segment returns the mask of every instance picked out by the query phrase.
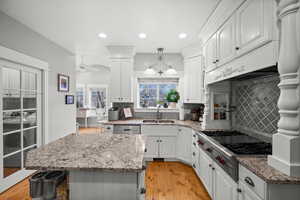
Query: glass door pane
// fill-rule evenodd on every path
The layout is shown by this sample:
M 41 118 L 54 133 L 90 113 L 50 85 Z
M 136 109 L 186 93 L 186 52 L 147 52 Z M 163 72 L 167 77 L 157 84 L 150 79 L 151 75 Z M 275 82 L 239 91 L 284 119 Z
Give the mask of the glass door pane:
M 25 174 L 24 164 L 27 153 L 38 146 L 42 142 L 38 141 L 42 138 L 39 134 L 41 129 L 40 125 L 41 93 L 41 71 L 21 66 L 14 65 L 10 64 L 8 68 L 0 65 L 0 82 L 2 86 L 0 86 L 0 103 L 3 103 L 0 107 L 0 118 L 1 126 L 0 124 L 1 147 L 1 153 L 2 152 L 0 164 L 1 175 L 0 180 L 12 183 L 13 184 L 17 182 L 16 177 L 22 178 L 21 174 Z M 16 174 L 15 177 L 11 175 Z

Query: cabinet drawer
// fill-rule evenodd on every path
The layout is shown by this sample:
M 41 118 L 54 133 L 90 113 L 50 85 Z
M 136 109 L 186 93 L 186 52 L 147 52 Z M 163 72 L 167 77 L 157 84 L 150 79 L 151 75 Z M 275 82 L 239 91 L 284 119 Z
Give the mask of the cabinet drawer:
M 259 196 L 263 199 L 264 199 L 265 195 L 266 187 L 266 183 L 260 178 L 250 171 L 244 167 L 240 165 L 239 166 L 239 182 L 243 183 L 245 185 L 251 190 L 253 191 Z
M 141 133 L 150 136 L 148 135 L 155 136 L 177 136 L 178 131 L 178 127 L 173 125 L 169 126 L 170 125 L 142 125 L 141 129 Z
M 112 125 L 106 125 L 102 126 L 104 127 L 104 132 L 111 133 L 113 133 L 113 130 L 114 126 Z

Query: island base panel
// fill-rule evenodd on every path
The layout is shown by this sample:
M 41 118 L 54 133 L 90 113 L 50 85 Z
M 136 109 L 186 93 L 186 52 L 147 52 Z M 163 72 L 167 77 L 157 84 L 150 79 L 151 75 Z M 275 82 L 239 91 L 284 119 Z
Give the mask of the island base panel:
M 133 172 L 108 172 L 86 171 L 70 171 L 69 178 L 70 200 L 83 200 L 81 199 L 96 200 L 102 199 L 109 200 L 117 200 L 115 199 L 129 200 L 140 199 L 139 189 L 140 187 L 139 185 L 141 173 Z

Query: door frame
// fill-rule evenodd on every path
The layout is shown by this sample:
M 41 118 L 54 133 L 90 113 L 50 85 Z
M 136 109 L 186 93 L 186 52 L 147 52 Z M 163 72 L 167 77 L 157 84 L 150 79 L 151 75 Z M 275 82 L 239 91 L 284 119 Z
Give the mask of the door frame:
M 42 82 L 41 90 L 42 94 L 41 101 L 41 121 L 42 125 L 41 132 L 42 137 L 41 140 L 41 145 L 45 144 L 49 142 L 48 125 L 48 89 L 49 85 L 48 81 L 49 71 L 49 65 L 48 63 L 16 51 L 2 46 L 0 46 L 0 60 L 6 61 L 11 63 L 18 64 L 36 69 L 41 71 L 41 84 Z M 10 187 L 22 180 L 27 176 L 28 176 L 35 172 L 35 170 L 21 170 L 20 173 L 16 173 L 11 175 L 16 180 L 15 183 L 9 183 L 5 181 L 2 182 L 3 178 L 3 171 L 0 172 L 1 177 L 0 188 L 0 193 L 6 190 Z M 2 123 L 0 126 L 1 133 L 0 131 L 0 143 L 3 147 L 2 127 Z M 1 154 L 0 164 L 0 166 L 3 166 L 3 159 Z M 0 112 L 0 117 L 2 116 L 2 112 Z M 4 152 L 0 149 L 2 155 Z M 1 101 L 2 103 L 2 98 Z

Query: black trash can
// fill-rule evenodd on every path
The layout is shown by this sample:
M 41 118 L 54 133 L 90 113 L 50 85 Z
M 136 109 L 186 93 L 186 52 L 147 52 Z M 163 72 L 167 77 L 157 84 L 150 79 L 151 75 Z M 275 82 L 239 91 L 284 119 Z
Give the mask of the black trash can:
M 29 179 L 30 185 L 30 196 L 33 198 L 38 198 L 43 196 L 43 180 L 44 178 L 48 173 L 44 171 L 43 172 L 39 172 L 35 174 Z
M 64 181 L 66 174 L 64 171 L 52 171 L 47 174 L 46 175 L 43 180 L 43 199 L 46 200 L 55 200 L 56 198 L 56 189 L 58 185 Z

